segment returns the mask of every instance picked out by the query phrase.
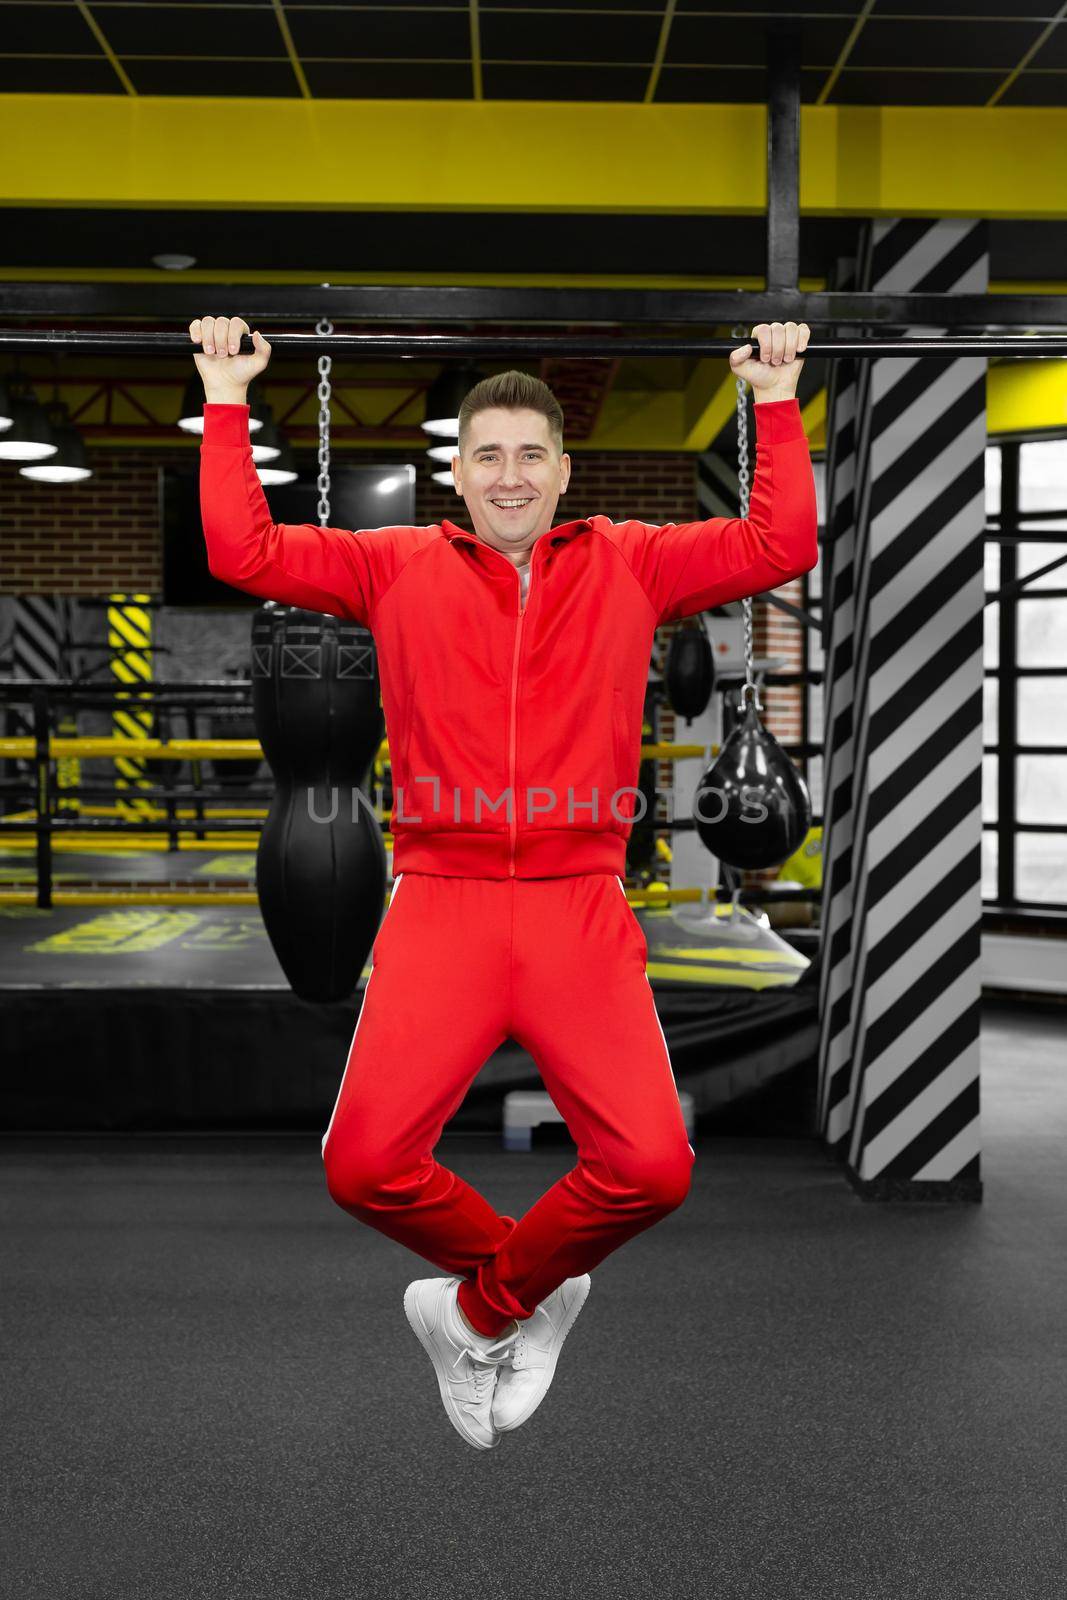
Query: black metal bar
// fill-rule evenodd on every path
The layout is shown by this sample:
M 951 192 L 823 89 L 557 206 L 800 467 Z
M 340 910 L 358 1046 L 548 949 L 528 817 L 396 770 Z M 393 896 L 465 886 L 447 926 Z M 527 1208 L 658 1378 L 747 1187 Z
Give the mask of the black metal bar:
M 768 292 L 799 291 L 799 230 L 800 53 L 800 37 L 796 28 L 781 24 L 770 31 L 767 49 L 767 221 L 766 280 Z
M 771 592 L 764 592 L 754 597 L 790 615 L 803 626 L 821 634 L 821 622 L 811 615 L 811 613 L 777 596 Z
M 160 834 L 168 831 L 164 820 L 148 819 L 142 821 L 92 817 L 50 818 L 48 831 L 57 834 L 68 832 L 83 833 L 137 833 Z M 180 821 L 178 831 L 182 833 L 243 831 L 256 832 L 264 825 L 265 818 L 206 818 L 202 820 L 191 818 Z M 37 831 L 40 821 L 0 819 L 0 839 L 7 833 L 24 833 Z M 139 797 L 136 791 L 127 791 L 127 797 L 131 799 Z
M 221 785 L 208 787 L 207 802 L 220 806 L 244 805 L 268 807 L 275 791 L 274 786 L 257 779 L 255 783 L 235 785 L 230 789 Z M 57 803 L 68 807 L 76 802 L 130 800 L 130 790 L 103 781 L 99 782 L 83 778 L 74 786 L 56 792 Z M 137 791 L 139 798 L 162 807 L 167 802 L 192 804 L 203 797 L 193 787 L 167 788 L 153 784 Z M 36 803 L 36 782 L 30 774 L 23 776 L 0 778 L 0 792 L 22 797 L 28 803 Z M 89 759 L 113 760 L 113 756 Z M 9 761 L 19 761 L 23 758 L 5 758 Z
M 1015 758 L 1005 753 L 1017 744 L 1017 601 L 1011 597 L 1000 609 L 998 620 L 998 742 L 1006 752 L 997 757 L 997 836 L 998 840 L 997 897 L 1000 904 L 1011 905 L 1015 899 L 1015 829 L 1016 777 Z M 1006 443 L 1001 448 L 1001 511 L 1009 521 L 1018 515 L 1020 480 L 1020 445 Z M 1017 576 L 1017 548 L 1011 544 L 1001 548 L 1001 581 L 1009 589 Z
M 218 690 L 225 690 L 244 697 L 244 703 L 250 703 L 251 681 L 235 681 L 224 685 L 203 685 L 205 692 L 211 691 L 207 699 L 196 693 L 198 685 L 182 686 L 179 693 L 173 683 L 144 682 L 139 684 L 140 691 L 153 693 L 152 706 L 183 706 L 194 704 L 205 710 L 213 709 L 217 701 L 219 709 L 244 709 L 244 704 L 235 705 L 224 702 Z M 109 708 L 129 691 L 104 689 L 96 685 L 81 685 L 60 680 L 44 680 L 53 704 L 69 706 L 79 710 Z M 29 701 L 41 680 L 0 680 L 0 703 L 20 703 Z
M 1067 564 L 1067 555 L 1057 558 L 1034 570 L 1016 578 L 985 599 L 986 606 L 1014 597 L 1023 591 L 1027 586 L 1046 574 Z M 1043 597 L 1053 597 L 1064 591 L 1042 591 Z
M 535 358 L 603 357 L 726 357 L 740 345 L 740 339 L 645 336 L 623 333 L 616 336 L 511 333 L 441 334 L 407 333 L 397 334 L 268 332 L 272 350 L 371 359 L 421 357 L 432 359 L 507 356 Z M 813 357 L 886 357 L 955 359 L 962 356 L 1034 359 L 1067 357 L 1067 336 L 1039 334 L 1017 336 L 985 334 L 918 338 L 895 337 L 809 342 L 806 350 Z M 170 352 L 192 356 L 195 349 L 187 332 L 74 330 L 52 328 L 28 330 L 0 329 L 0 348 L 22 353 L 54 349 L 122 355 Z M 243 353 L 253 353 L 252 341 L 245 335 L 241 347 Z M 1063 321 L 1067 324 L 1067 296 Z
M 1013 665 L 1010 670 L 1012 674 L 1020 680 L 1025 678 L 1064 677 L 1066 669 L 1062 666 L 1039 667 L 1017 666 Z M 1001 667 L 988 667 L 984 670 L 988 676 L 1001 676 Z
M 1020 511 L 1016 522 L 1006 528 L 1000 513 L 987 513 L 987 532 L 1005 533 L 1014 528 L 1025 526 L 1035 522 L 1052 521 L 1058 519 L 1067 519 L 1067 505 L 1057 509 L 1048 509 Z M 1012 442 L 1020 442 L 1015 436 Z
M 334 322 L 418 323 L 479 322 L 634 325 L 658 328 L 671 323 L 706 329 L 715 325 L 791 319 L 824 326 L 941 327 L 979 331 L 999 328 L 1060 329 L 1067 326 L 1067 296 L 933 293 L 903 294 L 850 290 L 811 291 L 627 289 L 373 285 L 287 286 L 235 282 L 227 284 L 65 283 L 0 283 L 0 317 L 137 320 L 187 323 L 206 313 L 233 312 L 247 319 L 314 325 L 324 314 Z

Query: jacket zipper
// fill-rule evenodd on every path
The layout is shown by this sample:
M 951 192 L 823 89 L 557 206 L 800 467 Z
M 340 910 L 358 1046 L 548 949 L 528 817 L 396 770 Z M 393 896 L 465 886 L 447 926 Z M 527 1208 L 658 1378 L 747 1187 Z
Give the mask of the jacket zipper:
M 533 576 L 533 560 L 531 551 L 530 580 L 525 603 L 522 596 L 522 580 L 517 568 L 515 572 L 519 590 L 519 606 L 516 623 L 511 690 L 511 706 L 509 724 L 509 786 L 512 799 L 509 826 L 509 877 L 516 876 L 515 859 L 517 839 L 517 797 L 515 785 L 516 776 L 517 712 L 518 674 L 522 634 L 526 605 L 532 592 Z

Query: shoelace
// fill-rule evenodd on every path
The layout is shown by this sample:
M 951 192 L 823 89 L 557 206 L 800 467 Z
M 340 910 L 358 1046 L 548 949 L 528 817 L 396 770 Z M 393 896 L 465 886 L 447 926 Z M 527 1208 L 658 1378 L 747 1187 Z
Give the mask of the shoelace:
M 543 1305 L 538 1305 L 531 1317 L 520 1322 L 517 1334 L 513 1336 L 514 1340 L 514 1348 L 511 1365 L 514 1370 L 521 1370 L 526 1367 L 528 1351 L 527 1336 L 527 1327 L 539 1313 L 546 1318 L 551 1328 L 551 1319 Z
M 469 1357 L 474 1366 L 471 1380 L 477 1404 L 483 1402 L 491 1381 L 495 1379 L 496 1369 L 511 1358 L 513 1335 L 509 1335 L 496 1341 L 485 1349 L 478 1349 L 471 1343 L 462 1348 L 452 1365 L 455 1370 L 464 1356 Z

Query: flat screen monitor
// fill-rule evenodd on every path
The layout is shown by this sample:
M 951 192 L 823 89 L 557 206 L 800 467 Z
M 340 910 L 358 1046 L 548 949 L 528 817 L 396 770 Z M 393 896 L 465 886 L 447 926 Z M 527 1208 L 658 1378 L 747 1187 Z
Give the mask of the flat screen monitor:
M 221 582 L 209 572 L 199 504 L 199 465 L 162 468 L 161 481 L 163 544 L 163 603 L 168 605 L 198 607 L 211 606 L 258 606 L 262 600 Z M 360 529 L 413 524 L 415 517 L 415 467 L 411 465 L 345 465 L 332 466 L 330 527 Z M 280 523 L 319 523 L 317 473 L 309 470 L 291 483 L 264 488 L 273 519 Z

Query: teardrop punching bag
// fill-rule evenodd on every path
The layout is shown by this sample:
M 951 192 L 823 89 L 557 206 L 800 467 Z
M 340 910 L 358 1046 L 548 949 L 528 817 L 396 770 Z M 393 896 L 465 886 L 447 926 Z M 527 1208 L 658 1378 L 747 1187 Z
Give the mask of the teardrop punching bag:
M 743 696 L 740 720 L 724 744 L 717 759 L 704 774 L 696 791 L 693 815 L 698 834 L 705 847 L 726 864 L 743 869 L 763 869 L 781 864 L 797 849 L 807 833 L 811 818 L 810 796 L 801 775 L 773 735 L 764 728 L 754 704 Z
M 380 925 L 386 884 L 386 854 L 380 826 L 362 786 L 383 734 L 376 652 L 370 631 L 356 624 L 315 612 L 267 605 L 255 613 L 252 630 L 252 698 L 256 729 L 276 786 L 258 846 L 256 881 L 263 921 L 274 950 L 293 991 L 302 999 L 322 1002 L 346 998 L 354 991 Z
M 684 626 L 674 633 L 669 643 L 664 672 L 664 680 L 668 701 L 675 714 L 691 721 L 707 709 L 714 685 L 714 659 L 712 645 L 702 622 L 698 621 L 696 625 Z
M 694 798 L 693 816 L 697 832 L 704 846 L 730 868 L 757 870 L 779 865 L 798 848 L 810 825 L 810 799 L 803 779 L 776 739 L 761 724 L 755 674 L 752 598 L 742 599 L 745 681 L 740 690 L 740 708 L 734 721 L 726 693 L 723 706 L 725 739 L 718 757 L 701 779 Z M 743 519 L 749 512 L 748 423 L 745 382 L 739 375 L 735 382 L 738 448 L 739 509 Z

